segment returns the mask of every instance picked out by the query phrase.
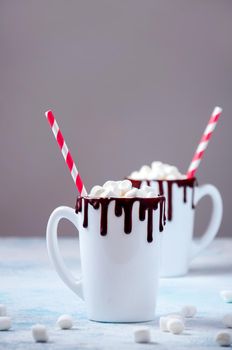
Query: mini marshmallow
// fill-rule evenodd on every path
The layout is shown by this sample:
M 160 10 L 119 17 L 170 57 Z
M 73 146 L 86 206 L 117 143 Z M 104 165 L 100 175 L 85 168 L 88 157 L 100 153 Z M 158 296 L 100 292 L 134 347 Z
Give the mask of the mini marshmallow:
M 58 318 L 57 322 L 56 322 L 58 326 L 62 329 L 71 329 L 73 326 L 73 321 L 72 316 L 65 314 L 63 315 L 62 315 Z
M 118 185 L 118 189 L 120 190 L 122 196 L 127 192 L 131 190 L 132 186 L 132 185 L 131 181 L 127 180 L 123 180 L 125 181 L 121 181 Z
M 101 193 L 101 197 L 103 198 L 116 197 L 116 196 L 115 192 L 110 189 L 106 189 Z
M 186 318 L 190 318 L 194 317 L 197 312 L 197 308 L 195 306 L 191 305 L 185 305 L 181 310 L 181 312 L 182 316 Z
M 7 312 L 6 306 L 4 304 L 0 304 L 0 318 L 2 316 L 6 316 Z
M 149 166 L 145 165 L 143 166 L 142 166 L 140 170 L 140 173 L 145 179 L 149 173 L 150 173 L 151 169 Z
M 95 185 L 97 186 L 94 186 L 91 190 L 89 194 L 90 197 L 100 197 L 103 192 L 104 192 L 104 188 L 100 187 L 102 186 Z
M 224 301 L 228 303 L 232 303 L 232 290 L 225 290 L 220 292 L 221 297 Z
M 139 191 L 135 188 L 132 188 L 131 190 L 125 193 L 124 197 L 127 198 L 133 198 L 137 196 L 137 191 Z
M 171 318 L 167 321 L 167 325 L 168 331 L 169 331 L 173 334 L 179 334 L 183 332 L 184 328 L 184 322 L 182 320 L 175 318 Z
M 141 198 L 146 198 L 147 195 L 148 194 L 141 189 L 138 189 L 136 195 L 136 197 Z
M 223 318 L 223 324 L 228 328 L 232 328 L 232 313 L 228 313 L 230 314 L 226 314 Z
M 218 345 L 223 346 L 230 346 L 232 343 L 232 339 L 230 333 L 225 331 L 220 331 L 216 336 L 215 341 L 216 341 Z
M 10 329 L 11 325 L 11 318 L 6 316 L 1 316 L 0 319 L 0 331 L 5 331 Z
M 159 324 L 160 330 L 164 332 L 168 332 L 168 330 L 167 323 L 169 319 L 167 319 L 169 318 L 165 316 L 161 316 L 159 320 Z
M 49 339 L 46 327 L 44 327 L 46 326 L 41 324 L 37 324 L 32 326 L 32 335 L 35 341 L 38 342 L 47 342 Z
M 151 337 L 150 330 L 148 327 L 143 327 L 136 329 L 134 332 L 134 341 L 137 343 L 149 343 L 151 341 Z

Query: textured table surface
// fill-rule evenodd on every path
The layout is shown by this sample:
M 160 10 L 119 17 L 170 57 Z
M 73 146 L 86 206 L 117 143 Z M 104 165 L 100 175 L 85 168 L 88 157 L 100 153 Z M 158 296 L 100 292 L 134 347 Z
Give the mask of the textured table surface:
M 0 240 L 0 303 L 6 304 L 9 313 L 12 318 L 12 327 L 10 331 L 0 332 L 0 349 L 68 349 L 165 349 L 196 349 L 217 348 L 214 339 L 216 333 L 224 328 L 221 321 L 222 317 L 225 313 L 232 312 L 232 304 L 227 304 L 222 301 L 219 294 L 221 289 L 232 289 L 232 240 L 217 240 L 200 256 L 193 261 L 189 275 L 185 277 L 160 280 L 160 287 L 158 295 L 156 319 L 152 322 L 145 323 L 151 328 L 152 344 L 135 344 L 133 340 L 133 331 L 137 324 L 106 324 L 87 321 L 84 303 L 62 283 L 51 265 L 47 255 L 45 239 L 1 239 Z M 187 320 L 185 332 L 180 335 L 173 335 L 169 333 L 162 333 L 158 327 L 158 319 L 160 315 L 176 312 L 185 304 L 194 304 L 198 310 L 197 317 Z M 73 239 L 60 239 L 60 246 L 69 267 L 78 275 L 80 274 L 80 266 L 78 248 L 78 241 Z M 51 340 L 46 344 L 33 343 L 30 327 L 36 323 L 42 323 L 47 325 Z M 65 313 L 72 314 L 75 320 L 75 328 L 69 331 L 58 330 L 55 323 L 58 316 Z

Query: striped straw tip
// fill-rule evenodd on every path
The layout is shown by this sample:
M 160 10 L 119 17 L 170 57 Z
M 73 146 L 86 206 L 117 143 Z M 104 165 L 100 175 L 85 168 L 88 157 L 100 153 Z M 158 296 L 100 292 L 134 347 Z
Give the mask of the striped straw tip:
M 221 107 L 217 106 L 214 108 L 213 114 L 216 114 L 214 115 L 221 113 L 223 109 Z

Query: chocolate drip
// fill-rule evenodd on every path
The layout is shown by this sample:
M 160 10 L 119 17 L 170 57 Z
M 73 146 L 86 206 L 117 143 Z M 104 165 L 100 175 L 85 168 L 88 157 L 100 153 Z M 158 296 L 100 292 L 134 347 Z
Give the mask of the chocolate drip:
M 84 201 L 84 214 L 83 227 L 88 227 L 88 211 L 89 203 L 95 209 L 99 209 L 101 206 L 100 223 L 100 232 L 103 236 L 107 234 L 108 228 L 108 208 L 111 201 L 115 201 L 115 215 L 118 217 L 122 216 L 124 210 L 124 231 L 126 234 L 130 234 L 132 230 L 132 214 L 133 206 L 136 201 L 139 202 L 139 219 L 144 222 L 147 213 L 147 241 L 152 243 L 153 239 L 153 212 L 159 208 L 160 211 L 159 216 L 159 232 L 163 231 L 163 227 L 165 224 L 166 219 L 165 216 L 165 198 L 161 196 L 154 198 L 101 198 L 93 199 L 86 197 L 78 197 L 76 204 L 76 213 L 81 212 L 82 210 L 82 201 Z
M 178 187 L 182 187 L 183 189 L 183 202 L 187 204 L 187 187 L 193 188 L 192 189 L 192 194 L 191 205 L 193 210 L 195 208 L 194 201 L 195 187 L 197 184 L 196 178 L 191 178 L 193 179 L 172 180 L 146 180 L 146 184 L 150 186 L 152 182 L 157 182 L 158 184 L 159 195 L 163 195 L 164 193 L 164 181 L 168 182 L 167 183 L 167 217 L 168 221 L 171 221 L 173 216 L 173 184 L 177 184 Z M 133 180 L 129 178 L 129 179 L 132 183 L 133 187 L 140 188 L 143 181 L 139 180 Z

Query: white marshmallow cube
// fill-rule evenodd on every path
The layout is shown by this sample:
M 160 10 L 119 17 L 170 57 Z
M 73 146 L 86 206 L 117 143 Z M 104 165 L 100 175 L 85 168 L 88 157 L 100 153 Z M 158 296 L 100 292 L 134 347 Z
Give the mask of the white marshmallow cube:
M 73 326 L 73 320 L 72 316 L 64 314 L 65 315 L 61 315 L 58 319 L 57 322 L 56 322 L 58 326 L 62 329 L 71 329 Z
M 47 342 L 49 339 L 47 330 L 45 326 L 46 325 L 39 324 L 37 324 L 32 326 L 32 335 L 35 341 L 38 342 Z
M 228 313 L 230 314 L 226 314 L 223 318 L 223 324 L 228 328 L 232 328 L 232 313 Z
M 191 318 L 194 317 L 197 312 L 197 308 L 195 306 L 191 305 L 185 305 L 181 310 L 181 315 L 182 313 L 183 317 L 187 318 Z
M 91 189 L 91 190 L 89 194 L 89 197 L 100 197 L 103 192 L 104 192 L 104 188 L 100 187 L 102 186 L 97 185 L 95 186 Z
M 11 325 L 11 318 L 7 316 L 1 316 L 0 319 L 0 331 L 5 331 L 10 329 Z
M 132 188 L 132 189 L 125 193 L 124 197 L 127 198 L 133 198 L 137 196 L 137 191 L 139 191 L 135 188 Z
M 142 190 L 143 189 L 138 189 L 136 195 L 136 197 L 141 198 L 146 198 L 147 197 L 147 193 Z
M 117 197 L 117 196 L 114 191 L 113 191 L 109 188 L 107 189 L 106 189 L 101 193 L 101 197 L 103 198 L 116 197 Z
M 167 319 L 169 318 L 165 316 L 161 316 L 159 320 L 159 326 L 160 330 L 164 332 L 168 332 L 168 330 L 167 323 L 169 319 Z
M 173 334 L 179 334 L 183 332 L 184 328 L 184 322 L 180 319 L 175 318 L 171 318 L 167 321 L 167 325 L 168 331 L 169 331 Z
M 224 290 L 220 292 L 221 297 L 224 301 L 228 303 L 232 303 L 232 290 Z
M 151 337 L 150 330 L 148 327 L 143 327 L 136 329 L 134 332 L 134 341 L 137 343 L 149 343 L 151 341 Z
M 131 181 L 127 180 L 125 180 L 121 181 L 118 185 L 118 189 L 120 190 L 121 197 L 122 196 L 132 188 L 132 184 Z
M 232 343 L 232 339 L 230 333 L 225 331 L 220 331 L 216 336 L 215 341 L 216 341 L 218 345 L 226 347 L 224 346 L 230 346 Z
M 4 304 L 0 304 L 0 316 L 6 316 L 7 312 L 6 306 Z

